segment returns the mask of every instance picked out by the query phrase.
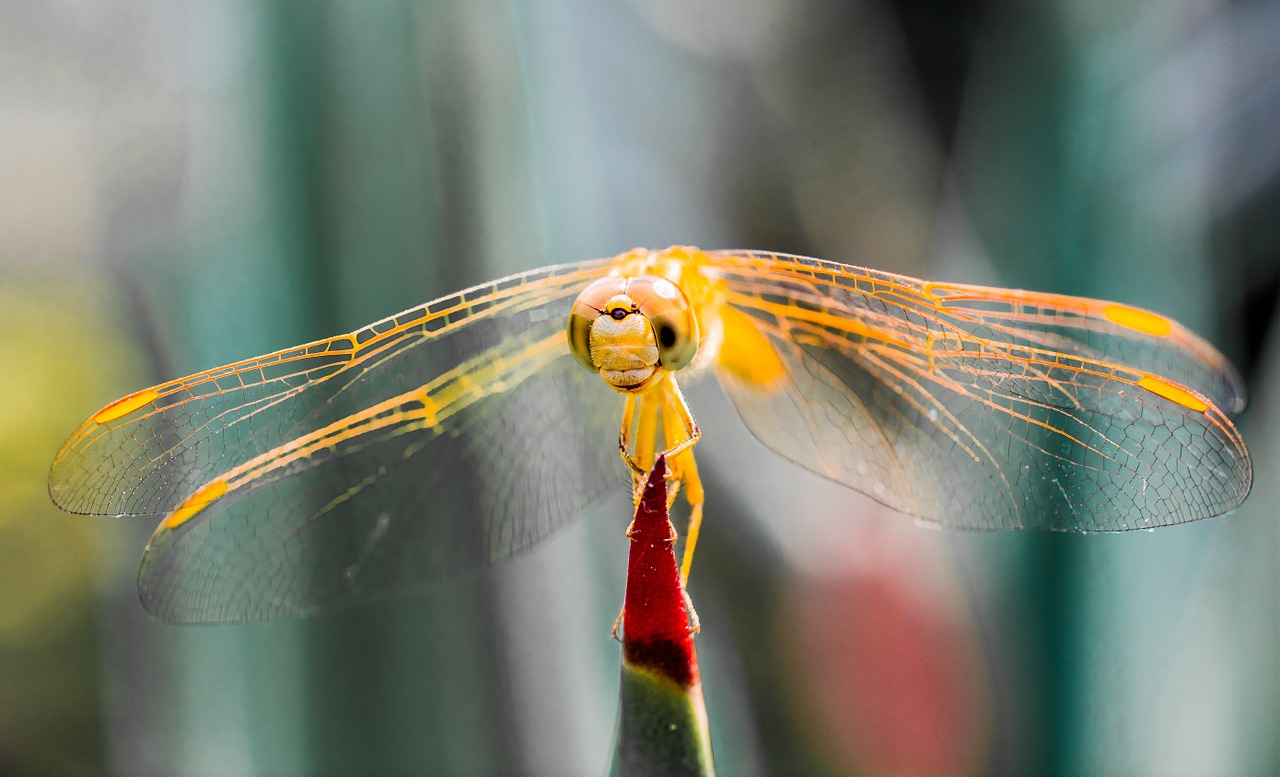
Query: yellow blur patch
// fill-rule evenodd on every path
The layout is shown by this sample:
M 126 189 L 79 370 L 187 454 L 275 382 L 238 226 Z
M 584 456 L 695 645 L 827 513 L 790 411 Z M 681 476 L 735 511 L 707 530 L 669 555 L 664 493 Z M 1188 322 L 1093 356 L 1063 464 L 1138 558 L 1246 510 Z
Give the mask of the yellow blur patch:
M 127 415 L 159 398 L 160 394 L 153 390 L 148 389 L 122 398 L 110 404 L 96 413 L 91 420 L 98 424 L 105 424 Z
M 1146 376 L 1137 384 L 1147 390 L 1185 407 L 1195 412 L 1205 412 L 1210 405 L 1189 392 L 1179 387 L 1154 376 Z
M 1103 315 L 1109 320 L 1121 326 L 1151 335 L 1160 337 L 1167 336 L 1172 330 L 1172 324 L 1170 320 L 1162 316 L 1147 311 L 1118 304 L 1109 304 L 1103 308 Z
M 724 337 L 719 350 L 719 365 L 743 381 L 766 387 L 778 382 L 785 374 L 785 368 L 770 341 L 754 324 L 749 316 L 729 306 L 724 306 L 720 311 Z
M 165 519 L 161 526 L 170 529 L 177 528 L 198 514 L 227 492 L 228 488 L 226 481 L 218 480 L 209 483 L 202 487 L 189 497 Z

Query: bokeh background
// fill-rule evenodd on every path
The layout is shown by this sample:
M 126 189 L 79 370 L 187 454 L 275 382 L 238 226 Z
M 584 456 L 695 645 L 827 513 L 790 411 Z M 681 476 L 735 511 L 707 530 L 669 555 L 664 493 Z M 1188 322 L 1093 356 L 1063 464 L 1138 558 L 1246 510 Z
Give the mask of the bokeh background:
M 1280 4 L 1274 0 L 705 0 L 421 0 L 194 0 L 0 0 L 0 775 L 604 774 L 610 766 L 620 649 L 607 635 L 622 598 L 627 500 L 603 507 L 525 558 L 441 592 L 301 622 L 175 629 L 150 621 L 137 602 L 132 579 L 151 521 L 63 516 L 48 503 L 44 476 L 58 446 L 88 414 L 127 390 L 344 330 L 506 272 L 673 243 L 783 250 L 928 277 L 1114 298 L 1176 317 L 1220 346 L 1248 380 L 1252 403 L 1240 421 L 1256 463 L 1252 498 L 1231 517 L 1134 535 L 963 534 L 928 530 L 774 457 L 749 437 L 712 381 L 690 392 L 707 437 L 699 447 L 708 477 L 708 514 L 691 588 L 705 627 L 698 641 L 721 774 L 892 775 L 1260 775 L 1280 773 L 1280 360 L 1275 324 L 1280 268 Z

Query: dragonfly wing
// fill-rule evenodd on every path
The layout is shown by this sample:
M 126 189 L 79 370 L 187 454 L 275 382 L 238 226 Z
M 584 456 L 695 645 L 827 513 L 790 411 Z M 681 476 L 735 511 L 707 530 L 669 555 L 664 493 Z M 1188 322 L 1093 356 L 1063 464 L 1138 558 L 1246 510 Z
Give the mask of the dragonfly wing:
M 1016 346 L 1055 351 L 1087 359 L 1122 365 L 1163 377 L 1202 394 L 1228 415 L 1237 415 L 1246 406 L 1246 395 L 1242 380 L 1227 360 L 1211 345 L 1172 319 L 1143 309 L 1106 301 L 1025 291 L 939 283 L 924 283 L 921 290 L 951 316 L 969 323 L 975 335 Z
M 60 505 L 78 512 L 168 514 L 148 544 L 139 574 L 140 593 L 148 610 L 167 620 L 190 622 L 255 620 L 308 614 L 423 587 L 476 570 L 537 543 L 622 479 L 615 447 L 598 444 L 617 434 L 618 409 L 609 403 L 612 394 L 572 359 L 565 344 L 564 317 L 578 291 L 601 272 L 599 262 L 538 270 L 448 297 L 345 336 L 221 368 L 150 389 L 100 411 L 68 442 L 51 472 L 51 491 Z
M 1038 323 L 1019 321 L 1021 329 L 1000 328 L 964 309 L 954 313 L 922 282 L 901 276 L 797 257 L 728 253 L 713 255 L 726 291 L 719 377 L 750 430 L 769 447 L 805 467 L 864 492 L 897 510 L 948 526 L 977 529 L 1034 527 L 1070 531 L 1116 531 L 1183 522 L 1228 512 L 1244 500 L 1251 483 L 1251 463 L 1238 431 L 1207 395 L 1140 368 L 1145 356 L 1179 352 L 1177 344 L 1153 343 L 1144 351 L 1142 337 L 1096 338 L 1072 349 L 1040 339 Z M 1123 342 L 1122 352 L 1096 359 L 1082 354 Z M 1200 357 L 1189 352 L 1176 357 L 1192 364 Z

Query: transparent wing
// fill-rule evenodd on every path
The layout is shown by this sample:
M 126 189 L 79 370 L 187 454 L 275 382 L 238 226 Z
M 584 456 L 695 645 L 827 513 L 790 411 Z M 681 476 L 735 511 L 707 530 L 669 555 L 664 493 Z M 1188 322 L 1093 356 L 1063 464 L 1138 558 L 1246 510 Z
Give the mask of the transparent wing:
M 725 282 L 727 307 L 718 375 L 747 425 L 766 445 L 805 467 L 864 492 L 895 509 L 948 526 L 977 529 L 1034 527 L 1070 531 L 1115 531 L 1178 523 L 1221 514 L 1235 508 L 1249 492 L 1252 466 L 1241 437 L 1217 403 L 1239 408 L 1245 399 L 1237 376 L 1215 350 L 1175 323 L 1151 313 L 1093 300 L 939 284 L 818 260 L 768 254 L 713 252 L 713 272 Z
M 576 516 L 588 503 L 623 481 L 615 447 L 599 444 L 616 436 L 620 407 L 610 391 L 573 361 L 564 342 L 564 317 L 578 291 L 601 273 L 601 262 L 540 269 L 447 297 L 346 335 L 201 373 L 126 397 L 94 415 L 68 442 L 53 464 L 49 490 L 60 507 L 75 512 L 100 514 L 169 513 L 151 538 L 138 576 L 146 608 L 163 619 L 187 622 L 253 620 L 302 615 L 422 587 L 469 572 L 527 548 Z
M 985 287 L 924 282 L 921 291 L 950 315 L 973 326 L 969 333 L 981 339 L 1043 351 L 1054 351 L 1096 361 L 1124 365 L 1194 389 L 1230 416 L 1240 413 L 1247 403 L 1243 383 L 1233 367 L 1216 349 L 1175 321 L 1143 309 L 1100 300 Z

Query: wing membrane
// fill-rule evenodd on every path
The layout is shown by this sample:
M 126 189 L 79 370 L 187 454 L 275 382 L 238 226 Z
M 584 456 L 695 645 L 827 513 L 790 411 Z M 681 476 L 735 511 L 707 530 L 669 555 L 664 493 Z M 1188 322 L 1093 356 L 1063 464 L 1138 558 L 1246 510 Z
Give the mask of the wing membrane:
M 62 448 L 50 473 L 50 494 L 64 510 L 95 514 L 167 514 L 148 546 L 138 578 L 144 604 L 162 618 L 179 621 L 251 620 L 302 615 L 418 588 L 477 569 L 534 545 L 622 479 L 614 446 L 618 398 L 572 360 L 564 340 L 564 317 L 578 291 L 612 266 L 602 261 L 546 268 L 461 292 L 345 335 L 211 370 L 139 392 L 98 411 Z M 1123 530 L 1187 521 L 1227 512 L 1250 490 L 1251 465 L 1242 440 L 1225 413 L 1244 407 L 1239 377 L 1212 347 L 1169 319 L 1127 306 L 1060 296 L 941 284 L 812 259 L 740 252 L 714 252 L 707 267 L 723 297 L 720 378 L 749 428 L 779 454 L 905 512 L 949 526 L 979 529 L 1037 527 L 1060 530 Z
M 564 342 L 564 315 L 579 290 L 601 272 L 599 262 L 538 270 L 445 298 L 347 335 L 214 370 L 139 393 L 99 412 L 74 435 L 54 464 L 50 489 L 61 506 L 75 511 L 102 513 L 170 513 L 151 540 L 140 571 L 140 591 L 147 607 L 162 618 L 179 621 L 252 620 L 305 614 L 421 587 L 474 570 L 528 547 L 577 515 L 586 504 L 622 481 L 615 448 L 598 444 L 615 436 L 618 413 L 608 391 L 573 361 Z
M 68 440 L 52 464 L 49 487 L 54 503 L 68 512 L 104 515 L 163 514 L 173 509 L 211 477 L 231 469 L 288 440 L 340 420 L 357 411 L 426 382 L 475 353 L 476 337 L 467 333 L 488 319 L 508 320 L 513 332 L 524 324 L 513 316 L 563 318 L 559 307 L 600 271 L 600 261 L 548 268 L 514 276 L 445 297 L 351 333 L 214 369 L 138 392 L 99 411 Z
M 1173 337 L 1150 334 L 1106 319 L 1098 302 L 968 287 L 940 287 L 895 275 L 805 258 L 741 253 L 713 254 L 730 306 L 746 315 L 779 358 L 784 374 L 772 383 L 753 380 L 738 370 L 721 369 L 718 375 L 746 423 L 758 438 L 792 461 L 864 492 L 901 511 L 949 526 L 978 529 L 1035 527 L 1077 531 L 1114 531 L 1182 522 L 1219 514 L 1238 506 L 1250 488 L 1251 464 L 1239 434 L 1213 400 L 1244 400 L 1237 379 L 1216 352 L 1170 321 Z M 1180 365 L 1172 378 L 1143 370 L 1147 361 L 1163 368 Z M 942 304 L 980 298 L 983 304 Z
M 950 284 L 926 283 L 921 290 L 950 314 L 971 324 L 975 335 L 990 333 L 993 339 L 1015 345 L 1065 353 L 1098 361 L 1127 365 L 1189 387 L 1209 398 L 1213 404 L 1232 416 L 1245 409 L 1246 399 L 1242 381 L 1230 364 L 1216 349 L 1175 321 L 1148 311 L 1110 302 L 1025 291 Z

